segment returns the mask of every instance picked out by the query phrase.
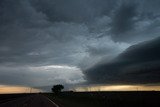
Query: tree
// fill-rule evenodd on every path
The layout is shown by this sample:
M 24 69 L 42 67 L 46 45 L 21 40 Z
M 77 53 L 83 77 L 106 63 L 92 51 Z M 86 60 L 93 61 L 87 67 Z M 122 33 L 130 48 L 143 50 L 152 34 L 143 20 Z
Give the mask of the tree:
M 64 86 L 60 84 L 56 85 L 55 84 L 52 88 L 52 92 L 56 94 L 59 94 L 62 90 L 63 88 L 64 90 Z

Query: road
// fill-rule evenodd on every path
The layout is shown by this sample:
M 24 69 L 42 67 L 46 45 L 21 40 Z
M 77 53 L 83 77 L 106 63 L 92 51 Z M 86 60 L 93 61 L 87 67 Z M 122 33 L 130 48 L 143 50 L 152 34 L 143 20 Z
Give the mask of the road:
M 27 96 L 26 97 L 14 99 L 10 101 L 0 104 L 0 107 L 60 107 L 57 105 L 49 99 L 46 97 L 42 95 L 38 94 L 35 95 Z

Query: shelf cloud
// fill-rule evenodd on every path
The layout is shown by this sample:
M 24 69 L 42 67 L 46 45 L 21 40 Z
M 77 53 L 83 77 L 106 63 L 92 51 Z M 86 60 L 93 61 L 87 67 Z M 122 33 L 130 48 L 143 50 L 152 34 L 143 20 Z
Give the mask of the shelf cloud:
M 160 1 L 158 0 L 151 1 L 151 0 L 98 0 L 23 0 L 0 0 L 0 85 L 13 85 L 36 86 L 34 87 L 43 86 L 47 86 L 56 83 L 66 84 L 69 86 L 74 84 L 105 83 L 158 83 L 159 81 L 159 54 L 158 56 L 159 50 L 158 46 L 160 26 Z M 49 67 L 52 72 L 51 74 L 43 68 Z M 37 68 L 41 68 L 41 69 L 37 74 Z M 39 80 L 40 77 L 45 81 Z M 56 75 L 60 75 L 57 79 Z
M 89 82 L 97 83 L 120 84 L 146 84 L 159 83 L 160 79 L 160 66 L 159 68 L 160 62 L 160 38 L 156 38 L 156 39 L 148 41 L 135 45 L 132 46 L 127 49 L 122 53 L 117 56 L 116 58 L 111 61 L 107 63 L 103 63 L 105 62 L 96 65 L 85 71 L 85 73 L 87 76 Z

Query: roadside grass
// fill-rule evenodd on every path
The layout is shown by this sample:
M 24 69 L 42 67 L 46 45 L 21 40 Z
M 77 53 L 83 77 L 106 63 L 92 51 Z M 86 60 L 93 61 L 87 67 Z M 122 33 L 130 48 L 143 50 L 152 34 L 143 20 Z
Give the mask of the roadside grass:
M 44 94 L 56 103 L 61 107 L 106 107 L 103 105 L 107 105 L 105 104 L 105 100 L 104 102 L 101 98 L 96 98 L 83 95 L 78 95 L 71 93 L 62 93 L 59 95 L 54 95 L 52 93 L 48 94 Z
M 43 94 L 52 100 L 61 107 L 160 107 L 160 92 L 64 92 L 59 95 L 55 95 L 52 93 L 45 93 Z

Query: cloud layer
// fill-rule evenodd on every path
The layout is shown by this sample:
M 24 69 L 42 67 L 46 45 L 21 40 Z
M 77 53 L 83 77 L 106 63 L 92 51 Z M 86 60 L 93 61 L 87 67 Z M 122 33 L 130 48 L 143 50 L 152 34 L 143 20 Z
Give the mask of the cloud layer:
M 120 84 L 146 84 L 159 83 L 160 81 L 160 57 L 160 38 L 158 38 L 153 40 L 144 42 L 130 47 L 113 60 L 108 63 L 105 63 L 97 65 L 85 71 L 85 73 L 87 76 L 89 82 L 97 83 Z
M 89 81 L 95 78 L 100 78 L 96 74 L 99 72 L 90 70 L 86 73 L 86 77 L 85 79 L 81 71 L 86 71 L 86 69 L 99 69 L 99 63 L 108 63 L 104 65 L 110 66 L 107 64 L 113 65 L 121 62 L 113 62 L 114 59 L 118 60 L 117 57 L 122 52 L 132 56 L 129 50 L 125 50 L 130 46 L 148 40 L 159 37 L 160 23 L 159 0 L 149 1 L 151 0 L 115 0 L 117 1 L 109 0 L 63 0 L 1 0 L 0 3 L 0 76 L 1 80 L 0 84 L 6 84 L 29 85 L 33 86 L 37 83 L 38 79 L 34 82 L 34 80 L 30 78 L 43 77 L 44 82 L 39 82 L 40 85 L 49 85 L 53 82 L 58 81 L 67 84 L 75 83 L 80 83 L 86 79 Z M 71 66 L 77 68 L 78 72 L 74 69 L 60 69 L 52 68 L 52 76 L 44 70 L 46 77 L 42 71 L 44 66 Z M 117 78 L 117 73 L 113 71 L 109 72 L 116 75 L 109 75 L 107 78 L 111 79 Z M 37 73 L 35 69 L 28 69 L 28 67 L 41 68 L 41 70 Z M 118 57 L 122 60 L 129 59 L 126 55 L 124 59 L 122 54 Z M 57 74 L 53 71 L 59 71 L 59 79 L 55 80 Z M 123 67 L 121 65 L 117 64 L 115 68 Z M 68 75 L 68 71 L 70 75 L 65 78 L 64 75 Z M 151 52 L 154 57 L 155 52 L 151 51 Z M 138 65 L 134 65 L 133 68 L 137 68 Z M 135 49 L 133 53 L 139 51 Z M 139 59 L 133 63 L 138 63 Z M 140 62 L 143 66 L 146 64 Z M 19 75 L 25 75 L 23 78 Z M 102 78 L 106 79 L 106 76 L 102 77 Z M 21 83 L 17 82 L 21 79 Z M 11 78 L 8 80 L 4 78 Z M 154 63 L 158 65 L 158 62 Z M 124 68 L 128 70 L 129 68 Z M 75 78 L 71 78 L 75 76 Z M 125 80 L 121 82 L 125 82 Z

